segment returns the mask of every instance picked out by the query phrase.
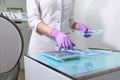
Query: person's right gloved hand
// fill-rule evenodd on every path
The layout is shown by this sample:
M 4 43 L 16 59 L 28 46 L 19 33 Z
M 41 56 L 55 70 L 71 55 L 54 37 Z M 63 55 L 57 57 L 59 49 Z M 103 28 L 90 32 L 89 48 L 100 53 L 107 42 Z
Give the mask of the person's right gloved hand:
M 57 45 L 61 48 L 69 49 L 73 49 L 73 46 L 75 46 L 73 43 L 66 34 L 56 29 L 52 29 L 51 34 L 50 32 L 50 37 L 55 39 L 57 43 Z

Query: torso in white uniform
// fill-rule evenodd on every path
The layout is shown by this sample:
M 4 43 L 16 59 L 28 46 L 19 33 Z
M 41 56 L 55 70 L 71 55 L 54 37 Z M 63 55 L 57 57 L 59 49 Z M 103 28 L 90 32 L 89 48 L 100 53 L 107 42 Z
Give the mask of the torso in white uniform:
M 27 0 L 27 4 L 28 20 L 29 26 L 33 29 L 30 41 L 29 48 L 28 54 L 29 53 L 40 53 L 42 51 L 51 51 L 55 49 L 56 47 L 56 42 L 49 37 L 47 36 L 36 32 L 36 28 L 37 26 L 40 22 L 44 22 L 46 24 L 51 27 L 53 27 L 57 29 L 67 33 L 68 32 L 70 32 L 70 28 L 73 23 L 75 22 L 73 18 L 73 8 L 74 0 Z

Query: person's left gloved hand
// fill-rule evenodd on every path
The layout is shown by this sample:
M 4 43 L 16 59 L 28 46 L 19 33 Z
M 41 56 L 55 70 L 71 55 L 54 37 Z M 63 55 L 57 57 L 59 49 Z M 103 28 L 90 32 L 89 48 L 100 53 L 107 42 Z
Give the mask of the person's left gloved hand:
M 91 35 L 86 33 L 90 30 L 92 29 L 86 25 L 81 23 L 77 23 L 76 28 L 76 30 L 79 30 L 84 32 L 85 33 L 84 37 L 87 38 L 91 36 Z

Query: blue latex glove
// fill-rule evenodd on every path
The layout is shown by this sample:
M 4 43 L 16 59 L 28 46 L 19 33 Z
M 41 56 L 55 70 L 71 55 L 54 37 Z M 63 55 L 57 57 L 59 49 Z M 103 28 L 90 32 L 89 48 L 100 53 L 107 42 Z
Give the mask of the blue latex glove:
M 53 29 L 50 34 L 50 37 L 55 39 L 57 43 L 60 48 L 71 49 L 73 49 L 73 46 L 75 46 L 73 43 L 66 34 L 62 32 L 57 30 L 58 29 Z
M 76 29 L 84 32 L 85 33 L 84 37 L 87 38 L 91 36 L 88 32 L 91 28 L 84 24 L 80 23 L 79 22 L 76 26 Z

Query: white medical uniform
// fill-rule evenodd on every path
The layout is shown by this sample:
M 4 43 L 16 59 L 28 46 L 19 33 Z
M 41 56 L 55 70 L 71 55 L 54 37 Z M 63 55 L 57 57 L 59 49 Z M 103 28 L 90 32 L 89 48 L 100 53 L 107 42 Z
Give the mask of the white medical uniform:
M 55 49 L 56 45 L 56 44 L 55 40 L 54 40 L 47 36 L 43 34 L 36 32 L 36 28 L 37 26 L 40 22 L 44 22 L 46 24 L 50 27 L 53 27 L 66 33 L 69 32 L 70 32 L 70 28 L 75 21 L 74 22 L 73 16 L 73 12 L 74 0 L 27 0 L 27 7 L 28 19 L 28 23 L 31 28 L 32 28 L 32 32 L 29 46 L 29 49 L 28 53 L 39 53 L 43 51 L 51 51 Z

